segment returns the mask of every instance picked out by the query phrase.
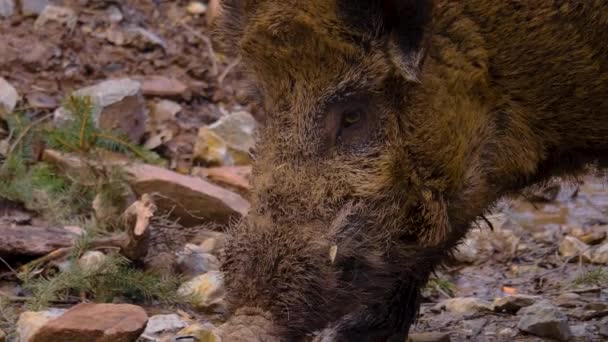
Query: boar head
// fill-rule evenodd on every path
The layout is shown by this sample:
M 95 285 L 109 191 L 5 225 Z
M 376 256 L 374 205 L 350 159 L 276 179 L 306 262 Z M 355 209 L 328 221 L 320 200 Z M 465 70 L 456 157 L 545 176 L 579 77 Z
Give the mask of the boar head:
M 488 201 L 480 151 L 474 150 L 489 133 L 485 121 L 476 119 L 478 104 L 474 98 L 452 95 L 482 83 L 483 53 L 456 56 L 457 46 L 434 53 L 432 41 L 433 13 L 431 1 L 327 0 L 225 0 L 217 32 L 226 52 L 240 55 L 254 90 L 264 105 L 267 118 L 259 133 L 254 166 L 252 204 L 249 215 L 231 231 L 224 268 L 229 307 L 239 316 L 259 316 L 258 324 L 266 339 L 297 340 L 321 330 L 317 338 L 329 340 L 403 340 L 417 312 L 419 292 L 433 269 L 448 252 Z M 444 61 L 452 57 L 456 66 Z

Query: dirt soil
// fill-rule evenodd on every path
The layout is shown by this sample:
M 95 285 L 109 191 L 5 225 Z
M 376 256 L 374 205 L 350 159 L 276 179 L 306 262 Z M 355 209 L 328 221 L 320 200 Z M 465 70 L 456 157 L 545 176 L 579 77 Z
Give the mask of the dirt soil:
M 246 94 L 242 76 L 233 62 L 211 52 L 215 50 L 205 42 L 209 37 L 206 15 L 195 16 L 186 11 L 189 1 L 75 1 L 54 1 L 75 10 L 79 17 L 75 26 L 49 22 L 36 30 L 36 18 L 16 15 L 0 20 L 0 75 L 10 82 L 27 101 L 20 109 L 35 116 L 53 111 L 70 91 L 112 78 L 124 77 L 163 76 L 176 78 L 188 86 L 188 91 L 173 99 L 185 108 L 177 119 L 182 132 L 173 140 L 180 148 L 172 151 L 187 156 L 191 154 L 198 127 L 215 121 L 226 112 L 242 107 L 260 118 L 263 114 Z M 557 196 L 543 203 L 520 198 L 502 203 L 498 212 L 504 215 L 491 218 L 494 233 L 482 222 L 481 233 L 471 239 L 475 262 L 453 262 L 438 274 L 438 279 L 425 293 L 425 299 L 414 332 L 448 333 L 452 341 L 548 341 L 552 339 L 532 336 L 519 330 L 517 325 L 521 317 L 515 314 L 492 312 L 471 312 L 457 314 L 435 308 L 436 304 L 452 297 L 473 297 L 489 301 L 511 294 L 535 295 L 552 302 L 566 315 L 573 334 L 572 341 L 606 341 L 608 309 L 608 274 L 605 265 L 579 262 L 578 258 L 566 258 L 557 250 L 565 237 L 588 231 L 605 232 L 608 227 L 608 190 L 604 179 L 588 177 L 579 185 L 561 187 Z M 148 42 L 122 45 L 115 29 L 130 25 L 146 29 L 159 37 L 163 46 L 153 46 Z M 608 244 L 605 238 L 598 243 Z

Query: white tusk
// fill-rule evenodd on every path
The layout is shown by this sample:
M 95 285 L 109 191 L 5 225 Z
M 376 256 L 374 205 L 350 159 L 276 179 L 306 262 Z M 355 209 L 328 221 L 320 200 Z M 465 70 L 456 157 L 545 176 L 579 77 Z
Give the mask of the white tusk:
M 332 245 L 330 248 L 329 253 L 329 257 L 332 264 L 334 263 L 337 255 L 338 247 L 337 245 Z

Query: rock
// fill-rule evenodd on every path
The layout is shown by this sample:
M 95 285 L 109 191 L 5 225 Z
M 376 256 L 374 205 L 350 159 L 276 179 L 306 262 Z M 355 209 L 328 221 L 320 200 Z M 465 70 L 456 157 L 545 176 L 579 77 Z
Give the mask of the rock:
M 178 113 L 182 111 L 182 106 L 175 102 L 170 100 L 160 100 L 162 101 L 155 102 L 152 106 L 150 114 L 150 120 L 156 123 L 162 123 L 168 121 L 173 121 Z
M 162 100 L 153 104 L 147 129 L 149 136 L 144 145 L 148 149 L 154 149 L 168 142 L 179 133 L 180 129 L 179 125 L 175 121 L 175 117 L 182 109 L 181 105 L 169 100 Z
M 49 96 L 45 94 L 36 92 L 37 93 L 31 93 L 26 95 L 26 99 L 29 106 L 35 109 L 54 109 L 58 107 L 58 103 L 54 98 Z
M 209 239 L 205 239 L 200 245 L 199 248 L 205 253 L 212 253 L 216 251 L 217 251 L 217 247 L 218 243 L 217 244 L 217 239 L 213 238 L 207 238 Z
M 499 336 L 502 337 L 511 337 L 515 335 L 516 334 L 514 330 L 510 328 L 502 328 L 498 333 Z
M 7 81 L 4 78 L 0 77 L 0 118 L 4 117 L 7 115 L 12 113 L 19 99 L 19 96 L 15 88 Z
M 44 10 L 50 4 L 49 0 L 21 0 L 21 11 L 22 15 L 27 16 L 37 16 L 41 14 Z
M 147 113 L 144 100 L 141 94 L 141 85 L 139 82 L 125 78 L 104 81 L 95 85 L 78 90 L 73 94 L 76 96 L 90 96 L 94 106 L 92 115 L 95 123 L 98 127 L 111 131 L 118 130 L 125 134 L 135 143 L 139 142 L 145 133 L 145 126 L 147 118 Z M 69 119 L 65 108 L 61 107 L 55 113 L 55 120 L 59 125 Z
M 142 164 L 129 166 L 127 172 L 134 176 L 130 186 L 138 196 L 147 193 L 157 193 L 161 195 L 156 200 L 156 204 L 161 211 L 172 212 L 172 216 L 180 219 L 180 223 L 184 225 L 194 225 L 202 223 L 208 220 L 224 223 L 229 221 L 231 217 L 244 216 L 249 209 L 249 203 L 237 194 L 214 185 L 199 178 L 182 175 L 160 167 Z
M 59 248 L 72 246 L 78 237 L 78 235 L 62 227 L 53 227 L 17 226 L 10 224 L 5 224 L 0 221 L 0 255 L 25 256 L 36 256 L 45 255 Z
M 188 326 L 177 333 L 173 341 L 180 342 L 220 342 L 221 340 L 217 334 L 215 334 L 215 327 L 211 324 L 197 324 L 199 323 Z
M 555 306 L 548 301 L 544 300 L 523 309 L 518 312 L 521 317 L 517 327 L 522 331 L 541 337 L 548 337 L 563 341 L 567 341 L 573 336 L 569 326 L 567 317 Z
M 149 137 L 145 140 L 144 147 L 150 150 L 155 149 L 169 142 L 179 133 L 180 129 L 178 124 L 174 122 L 167 122 L 155 125 L 151 128 Z
M 74 10 L 70 8 L 66 7 L 51 5 L 46 5 L 33 25 L 36 29 L 40 29 L 48 23 L 51 22 L 55 22 L 66 26 L 70 30 L 74 29 L 77 23 L 77 16 Z
M 188 324 L 179 316 L 175 314 L 169 314 L 165 315 L 157 315 L 150 317 L 143 333 L 144 336 L 151 336 L 160 334 L 166 332 L 175 332 L 179 330 L 188 326 Z
M 117 23 L 121 22 L 124 18 L 122 11 L 116 6 L 115 5 L 111 5 L 106 9 L 106 13 L 111 23 Z
M 174 78 L 170 78 L 162 76 L 150 76 L 142 79 L 142 90 L 143 94 L 147 96 L 170 97 L 182 97 L 186 98 L 189 97 L 189 89 L 185 84 L 178 80 Z
M 593 251 L 591 259 L 593 263 L 602 264 L 608 264 L 608 243 L 605 243 Z
M 414 342 L 449 342 L 451 341 L 449 333 L 435 332 L 426 332 L 424 333 L 411 333 L 409 336 L 409 341 Z
M 83 271 L 93 273 L 97 271 L 104 263 L 107 259 L 107 257 L 104 253 L 97 251 L 87 251 L 82 255 L 78 261 L 79 266 Z
M 542 227 L 546 228 L 540 231 L 532 233 L 533 238 L 536 242 L 554 245 L 561 239 L 562 233 L 560 225 L 554 224 L 547 224 Z
M 0 342 L 6 342 L 6 335 L 4 331 L 0 329 Z
M 523 295 L 513 295 L 509 296 L 500 298 L 496 298 L 493 302 L 494 311 L 499 312 L 507 312 L 513 314 L 517 313 L 521 308 L 526 307 L 532 305 L 541 298 L 537 296 Z
M 178 293 L 183 296 L 192 298 L 194 305 L 199 309 L 205 309 L 222 302 L 225 293 L 223 285 L 223 278 L 220 272 L 216 271 L 212 271 L 205 274 L 198 276 L 191 280 L 185 283 L 178 289 Z
M 463 315 L 470 315 L 479 313 L 484 312 L 488 312 L 493 310 L 492 304 L 484 300 L 478 298 L 470 297 L 458 297 L 445 300 L 442 302 L 437 304 L 432 310 L 437 311 L 445 310 L 452 313 Z
M 36 312 L 28 311 L 22 313 L 19 317 L 17 324 L 16 330 L 19 342 L 30 342 L 36 333 L 49 321 L 64 314 L 66 310 L 62 309 L 48 309 L 50 310 Z
M 579 295 L 575 293 L 566 292 L 559 295 L 554 301 L 556 305 L 563 307 L 569 308 L 573 308 L 581 305 L 584 304 L 583 298 Z
M 608 317 L 604 317 L 599 323 L 598 321 L 598 331 L 601 336 L 608 337 Z
M 0 18 L 4 18 L 12 16 L 15 12 L 15 5 L 14 0 L 0 0 Z
M 33 336 L 31 342 L 46 342 L 59 341 L 82 342 L 133 342 L 140 336 L 146 326 L 148 319 L 146 312 L 140 307 L 128 304 L 99 304 L 83 303 L 75 306 L 59 317 L 49 321 Z
M 593 230 L 589 232 L 579 236 L 577 236 L 578 239 L 587 244 L 592 245 L 596 245 L 600 243 L 605 239 L 607 235 L 606 231 L 602 230 Z
M 488 319 L 484 318 L 479 318 L 477 319 L 470 320 L 462 322 L 463 330 L 467 336 L 474 337 L 480 334 L 484 327 L 488 326 Z
M 194 158 L 202 160 L 209 164 L 214 165 L 232 166 L 239 165 L 247 165 L 251 163 L 250 151 L 253 147 L 255 142 L 254 137 L 254 132 L 256 128 L 256 121 L 249 113 L 242 111 L 233 113 L 219 120 L 211 125 L 200 128 L 194 150 Z
M 178 257 L 177 261 L 179 270 L 182 274 L 190 276 L 197 276 L 210 271 L 219 271 L 220 267 L 220 262 L 215 256 L 205 252 L 205 248 L 191 244 L 187 244 L 182 252 L 178 253 Z
M 230 187 L 240 191 L 247 192 L 251 189 L 250 180 L 252 170 L 251 166 L 225 166 L 223 167 L 201 168 L 193 168 L 192 174 L 206 178 L 216 183 Z
M 566 236 L 559 246 L 559 251 L 561 255 L 568 258 L 577 256 L 581 257 L 583 261 L 589 261 L 592 259 L 591 256 L 590 246 L 589 246 L 576 238 L 571 236 Z
M 588 324 L 584 323 L 581 324 L 573 325 L 571 328 L 572 335 L 575 337 L 581 338 L 582 337 L 589 336 L 589 334 L 587 330 L 588 328 Z
M 204 14 L 207 10 L 207 5 L 204 4 L 198 1 L 191 1 L 186 8 L 188 13 L 195 15 L 199 15 Z
M 210 26 L 212 25 L 219 14 L 221 9 L 220 2 L 219 0 L 209 0 L 208 5 L 208 7 L 206 15 L 207 21 Z
M 126 37 L 126 43 L 130 46 L 134 47 L 141 51 L 145 51 L 154 49 L 158 47 L 163 48 L 161 49 L 166 50 L 167 46 L 165 42 L 161 37 L 154 33 L 150 31 L 140 27 L 131 27 L 126 29 L 125 33 Z

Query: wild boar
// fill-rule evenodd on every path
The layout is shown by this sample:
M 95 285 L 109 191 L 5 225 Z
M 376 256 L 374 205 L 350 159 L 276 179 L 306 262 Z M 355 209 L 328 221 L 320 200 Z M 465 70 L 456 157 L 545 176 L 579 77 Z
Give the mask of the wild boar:
M 217 32 L 225 52 L 241 56 L 253 89 L 264 105 L 267 119 L 259 134 L 253 177 L 252 207 L 248 216 L 231 230 L 224 267 L 229 307 L 235 316 L 223 326 L 225 340 L 297 341 L 308 337 L 326 341 L 404 341 L 419 308 L 420 290 L 433 270 L 445 260 L 475 220 L 488 211 L 498 199 L 555 176 L 575 174 L 589 164 L 605 166 L 608 156 L 608 3 L 596 0 L 460 0 L 225 0 Z

